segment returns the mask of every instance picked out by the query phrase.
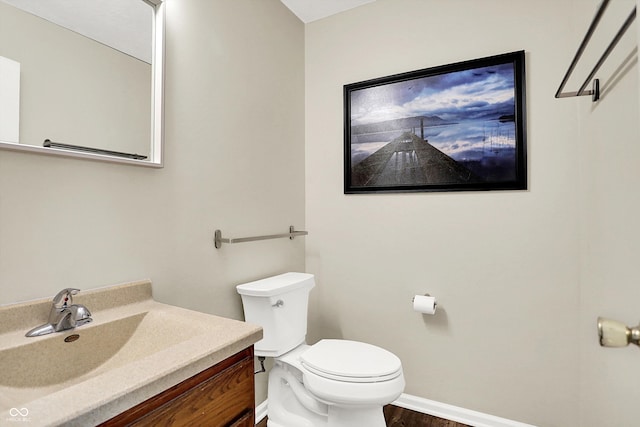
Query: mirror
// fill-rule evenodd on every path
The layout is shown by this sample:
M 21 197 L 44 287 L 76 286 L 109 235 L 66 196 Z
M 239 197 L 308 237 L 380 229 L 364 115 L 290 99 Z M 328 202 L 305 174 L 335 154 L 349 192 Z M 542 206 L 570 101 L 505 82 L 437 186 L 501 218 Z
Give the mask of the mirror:
M 164 19 L 164 5 L 161 0 L 0 0 L 0 148 L 42 154 L 82 158 L 162 168 L 163 123 Z M 86 13 L 80 10 L 89 3 Z M 47 7 L 56 2 L 55 8 Z

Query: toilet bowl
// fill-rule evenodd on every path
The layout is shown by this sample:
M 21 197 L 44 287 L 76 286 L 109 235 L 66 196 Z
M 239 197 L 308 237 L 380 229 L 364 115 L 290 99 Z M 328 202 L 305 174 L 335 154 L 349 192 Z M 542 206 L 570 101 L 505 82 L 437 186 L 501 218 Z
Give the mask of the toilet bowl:
M 302 273 L 288 273 L 237 286 L 237 290 L 242 298 L 246 321 L 263 326 L 263 339 L 255 344 L 255 356 L 274 357 L 274 366 L 269 373 L 268 388 L 268 427 L 385 427 L 383 406 L 397 399 L 403 391 L 405 383 L 400 359 L 391 352 L 370 344 L 347 340 L 324 339 L 313 345 L 307 345 L 305 341 L 307 322 L 308 295 L 315 283 L 313 275 Z

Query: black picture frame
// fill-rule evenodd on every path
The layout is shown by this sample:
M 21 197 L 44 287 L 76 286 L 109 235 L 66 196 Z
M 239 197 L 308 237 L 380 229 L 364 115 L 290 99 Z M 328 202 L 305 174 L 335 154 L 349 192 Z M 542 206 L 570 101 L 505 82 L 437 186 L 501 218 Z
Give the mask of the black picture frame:
M 458 191 L 497 190 L 527 190 L 525 87 L 525 51 L 509 53 L 425 69 L 344 85 L 344 193 Z

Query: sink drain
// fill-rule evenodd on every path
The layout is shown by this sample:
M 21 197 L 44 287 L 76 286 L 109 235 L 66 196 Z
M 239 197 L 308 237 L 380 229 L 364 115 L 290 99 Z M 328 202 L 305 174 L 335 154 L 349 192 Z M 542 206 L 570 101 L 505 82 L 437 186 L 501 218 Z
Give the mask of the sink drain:
M 79 334 L 73 334 L 68 336 L 63 340 L 68 343 L 73 342 L 79 339 L 80 338 Z

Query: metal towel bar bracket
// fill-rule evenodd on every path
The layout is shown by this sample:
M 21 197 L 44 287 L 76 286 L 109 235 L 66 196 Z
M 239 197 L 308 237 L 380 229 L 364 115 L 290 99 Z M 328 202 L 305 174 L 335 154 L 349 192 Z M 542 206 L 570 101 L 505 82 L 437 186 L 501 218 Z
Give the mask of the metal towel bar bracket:
M 223 238 L 221 230 L 215 230 L 214 236 L 214 240 L 215 248 L 219 249 L 222 245 L 224 243 L 232 244 L 239 243 L 254 241 L 282 238 L 289 237 L 287 238 L 292 239 L 296 236 L 301 236 L 309 234 L 307 231 L 295 231 L 294 226 L 290 226 L 288 233 L 277 234 L 260 236 L 246 237 L 240 238 Z

